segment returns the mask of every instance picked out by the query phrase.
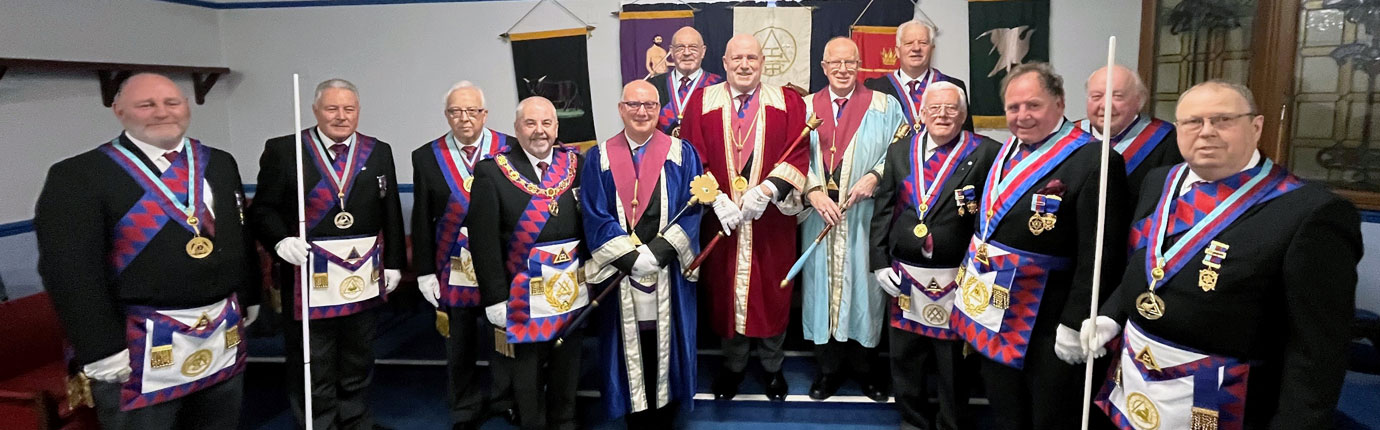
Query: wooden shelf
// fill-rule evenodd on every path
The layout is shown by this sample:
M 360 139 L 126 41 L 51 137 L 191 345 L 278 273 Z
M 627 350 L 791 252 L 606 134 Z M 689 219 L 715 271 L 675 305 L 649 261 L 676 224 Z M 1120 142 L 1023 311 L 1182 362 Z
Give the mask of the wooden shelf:
M 103 104 L 108 107 L 112 105 L 115 94 L 123 82 L 134 73 L 147 72 L 166 74 L 189 74 L 192 79 L 194 88 L 194 97 L 197 104 L 204 104 L 206 95 L 222 75 L 230 73 L 230 69 L 225 67 L 209 67 L 145 64 L 94 62 L 36 59 L 8 58 L 0 58 L 0 80 L 10 68 L 44 71 L 86 71 L 95 72 L 100 82 Z

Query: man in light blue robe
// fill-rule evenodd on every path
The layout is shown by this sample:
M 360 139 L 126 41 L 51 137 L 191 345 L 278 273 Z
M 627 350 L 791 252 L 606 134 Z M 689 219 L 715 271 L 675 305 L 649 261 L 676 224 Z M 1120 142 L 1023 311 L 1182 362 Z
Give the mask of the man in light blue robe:
M 870 369 L 885 321 L 886 296 L 868 270 L 870 223 L 874 209 L 872 194 L 883 172 L 885 154 L 894 134 L 902 124 L 907 124 L 900 103 L 891 96 L 857 85 L 858 47 L 848 38 L 835 38 L 826 45 L 822 66 L 831 83 L 828 88 L 806 97 L 807 109 L 824 122 L 810 136 L 810 166 L 803 202 L 815 209 L 802 215 L 802 247 L 806 247 L 829 225 L 835 226 L 807 259 L 803 272 L 803 336 L 815 344 L 819 371 L 809 393 L 813 399 L 825 399 L 837 391 L 846 370 L 859 381 L 865 394 L 876 401 L 886 401 L 885 386 Z M 843 369 L 845 357 L 851 369 Z

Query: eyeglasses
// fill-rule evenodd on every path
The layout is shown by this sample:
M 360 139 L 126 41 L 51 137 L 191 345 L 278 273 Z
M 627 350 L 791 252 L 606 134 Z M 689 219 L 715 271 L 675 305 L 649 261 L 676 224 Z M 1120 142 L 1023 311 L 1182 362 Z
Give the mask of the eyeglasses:
M 933 104 L 935 105 L 930 105 L 924 108 L 924 111 L 928 114 L 934 116 L 957 116 L 959 110 L 959 106 L 952 104 Z
M 841 68 L 845 70 L 855 70 L 860 66 L 860 61 L 854 60 L 834 60 L 830 61 L 822 61 L 821 63 L 828 69 L 833 70 L 837 70 Z
M 624 107 L 631 111 L 636 111 L 640 109 L 646 109 L 652 111 L 658 110 L 660 106 L 659 102 L 649 101 L 642 102 L 634 101 L 623 101 L 619 103 Z
M 464 118 L 465 116 L 472 117 L 476 117 L 481 114 L 486 112 L 488 110 L 481 108 L 463 108 L 454 107 L 446 109 L 445 114 L 450 118 Z
M 1233 125 L 1233 121 L 1239 118 L 1257 115 L 1255 112 L 1247 112 L 1238 114 L 1224 114 L 1214 115 L 1207 117 L 1192 117 L 1184 119 L 1180 119 L 1175 122 L 1175 126 L 1181 130 L 1190 131 L 1196 131 L 1202 128 L 1205 122 L 1210 123 L 1214 129 L 1220 129 L 1227 128 Z
M 694 44 L 676 44 L 671 46 L 672 52 L 678 53 L 687 50 L 698 51 L 705 46 L 704 45 Z

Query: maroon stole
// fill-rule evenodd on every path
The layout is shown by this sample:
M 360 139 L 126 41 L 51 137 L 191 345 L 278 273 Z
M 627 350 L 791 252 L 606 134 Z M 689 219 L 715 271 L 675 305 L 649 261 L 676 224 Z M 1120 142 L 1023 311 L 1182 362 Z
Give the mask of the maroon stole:
M 823 121 L 816 130 L 821 152 L 836 146 L 837 150 L 830 152 L 827 159 L 821 153 L 821 159 L 826 170 L 824 174 L 828 177 L 839 166 L 854 135 L 858 129 L 872 98 L 872 91 L 858 85 L 844 106 L 836 124 L 834 113 L 834 94 L 827 88 L 814 94 L 812 101 L 813 109 L 819 119 Z
M 610 170 L 630 228 L 641 218 L 656 187 L 661 171 L 673 142 L 671 137 L 654 129 L 640 164 L 634 171 L 633 154 L 625 133 L 620 133 L 606 141 L 605 149 L 610 160 Z

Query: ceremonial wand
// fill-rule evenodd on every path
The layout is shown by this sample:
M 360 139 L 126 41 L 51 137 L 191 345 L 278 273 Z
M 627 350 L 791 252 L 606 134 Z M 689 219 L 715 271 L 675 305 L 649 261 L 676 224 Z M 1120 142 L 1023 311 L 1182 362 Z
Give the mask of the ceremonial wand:
M 1110 125 L 1113 75 L 1115 68 L 1114 58 L 1116 45 L 1116 36 L 1109 36 L 1108 43 L 1106 82 L 1103 95 L 1103 121 L 1101 149 L 1101 161 L 1099 175 L 1097 223 L 1089 318 L 1096 324 L 1098 313 L 1098 298 L 1100 294 L 1102 263 L 1106 217 L 1106 210 L 1109 150 L 1111 143 Z M 1083 401 L 1081 429 L 1088 430 L 1090 414 L 1094 367 L 1094 358 L 1091 349 L 1087 352 L 1085 367 L 1085 378 L 1083 390 Z
M 803 268 L 804 264 L 824 238 L 828 235 L 837 224 L 825 226 L 790 269 L 786 277 L 780 282 L 779 287 L 784 288 L 787 286 L 790 280 L 795 278 Z M 891 144 L 895 144 L 910 135 L 912 128 L 908 123 L 902 123 L 895 132 Z M 841 208 L 839 222 L 843 222 L 842 218 L 852 206 L 850 202 Z
M 293 74 L 295 129 L 294 130 L 295 145 L 298 233 L 304 242 L 307 237 L 307 229 L 305 215 L 305 197 L 302 150 L 303 144 L 301 131 L 302 129 L 299 74 Z M 313 430 L 313 408 L 311 380 L 311 360 L 309 298 L 309 294 L 301 294 L 298 303 L 301 315 L 303 378 L 304 400 L 303 411 L 305 430 Z M 310 279 L 307 267 L 313 267 L 309 264 L 304 267 L 299 266 L 299 288 L 305 288 L 309 285 Z M 309 253 L 308 257 L 313 258 Z
M 697 204 L 711 204 L 720 193 L 717 182 L 712 173 L 707 172 L 696 177 L 690 182 L 692 198 L 657 232 L 657 237 L 664 235 L 679 219 L 690 208 Z M 582 326 L 594 309 L 598 307 L 612 291 L 616 289 L 628 275 L 621 273 L 591 301 L 570 324 L 567 324 L 555 341 L 555 347 L 563 346 L 565 334 Z
M 710 253 L 727 234 L 721 230 L 701 251 L 699 255 L 694 259 L 692 263 L 683 270 L 686 277 L 704 263 Z M 816 129 L 822 122 L 816 114 L 811 114 L 811 116 L 806 122 L 806 127 L 790 146 L 784 151 L 782 157 L 783 161 L 777 163 L 777 165 L 785 163 L 784 159 L 788 157 L 801 142 L 808 136 L 810 132 Z

